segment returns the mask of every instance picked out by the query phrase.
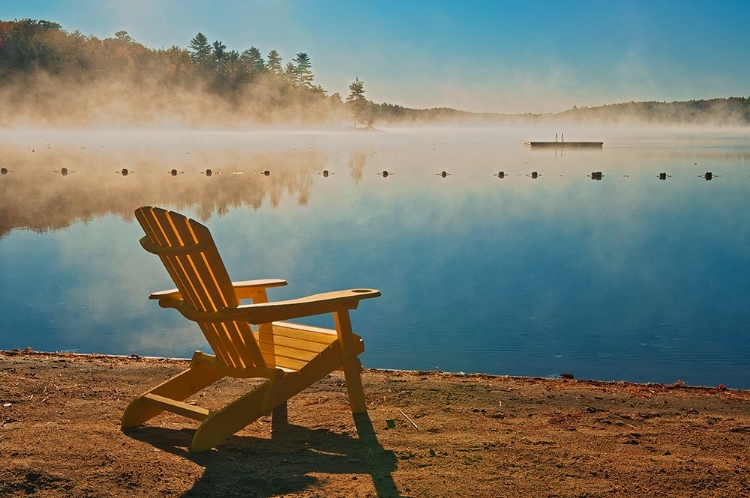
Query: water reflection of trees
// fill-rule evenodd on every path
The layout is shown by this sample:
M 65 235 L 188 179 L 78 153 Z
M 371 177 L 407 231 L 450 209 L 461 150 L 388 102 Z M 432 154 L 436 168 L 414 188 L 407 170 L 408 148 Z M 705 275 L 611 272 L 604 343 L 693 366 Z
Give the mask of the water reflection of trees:
M 363 151 L 358 151 L 351 154 L 349 162 L 350 176 L 355 183 L 359 183 L 363 177 L 364 166 L 365 166 L 367 159 L 367 154 Z
M 114 214 L 130 221 L 134 209 L 145 204 L 168 206 L 174 209 L 194 208 L 201 219 L 206 220 L 214 214 L 223 215 L 232 209 L 246 206 L 256 210 L 266 203 L 275 208 L 280 207 L 286 195 L 303 206 L 309 202 L 313 184 L 319 171 L 329 166 L 329 153 L 317 150 L 271 151 L 256 152 L 203 150 L 197 152 L 145 150 L 123 150 L 111 151 L 73 146 L 47 146 L 34 148 L 4 144 L 4 161 L 12 172 L 0 177 L 0 238 L 16 227 L 38 231 L 65 228 L 74 223 Z M 355 152 L 356 164 L 361 168 L 364 164 L 361 152 Z M 179 171 L 178 175 L 171 174 L 172 169 Z M 121 174 L 126 167 L 128 175 Z

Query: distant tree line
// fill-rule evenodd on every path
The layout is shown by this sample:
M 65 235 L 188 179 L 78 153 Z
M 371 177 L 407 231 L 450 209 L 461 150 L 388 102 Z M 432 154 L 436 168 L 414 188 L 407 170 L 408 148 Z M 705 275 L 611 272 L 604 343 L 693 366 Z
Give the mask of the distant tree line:
M 126 31 L 117 31 L 112 38 L 100 39 L 77 31 L 67 32 L 58 23 L 44 20 L 0 21 L 0 124 L 6 124 L 14 117 L 32 113 L 49 115 L 51 119 L 78 118 L 82 121 L 93 114 L 127 114 L 131 119 L 156 120 L 168 113 L 200 125 L 204 120 L 242 122 L 345 122 L 368 129 L 375 123 L 446 122 L 515 122 L 530 123 L 554 120 L 608 122 L 634 121 L 652 123 L 664 123 L 750 125 L 750 98 L 737 97 L 681 102 L 634 102 L 591 107 L 576 107 L 558 114 L 522 114 L 473 113 L 447 108 L 413 109 L 387 103 L 378 104 L 367 100 L 363 81 L 356 77 L 345 100 L 338 93 L 330 94 L 316 82 L 312 63 L 308 53 L 300 52 L 286 63 L 275 49 L 264 54 L 255 46 L 240 51 L 228 48 L 219 40 L 212 40 L 198 32 L 184 49 L 176 45 L 154 50 L 137 43 Z
M 117 88 L 129 87 L 133 98 L 139 92 L 154 95 L 157 88 L 162 99 L 170 99 L 170 92 L 179 91 L 182 96 L 193 94 L 197 100 L 202 92 L 224 100 L 223 108 L 247 113 L 257 121 L 273 121 L 275 116 L 313 122 L 323 117 L 350 115 L 355 117 L 355 123 L 371 123 L 370 113 L 363 109 L 370 104 L 364 97 L 363 83 L 357 79 L 357 91 L 344 102 L 338 93 L 329 96 L 326 90 L 314 82 L 313 66 L 309 55 L 304 52 L 297 53 L 293 59 L 285 63 L 277 50 L 270 50 L 265 56 L 254 46 L 242 51 L 230 50 L 219 40 L 211 41 L 202 33 L 197 33 L 186 49 L 174 45 L 166 49 L 150 49 L 137 42 L 125 31 L 119 31 L 111 38 L 100 39 L 77 31 L 67 32 L 58 23 L 42 20 L 23 19 L 11 21 L 0 21 L 0 83 L 6 88 L 15 85 L 14 97 L 41 96 L 33 91 L 40 73 L 66 86 L 74 85 L 79 93 L 84 93 L 97 84 L 116 84 Z
M 584 122 L 592 121 L 604 123 L 640 122 L 656 124 L 698 124 L 702 123 L 720 125 L 750 125 L 750 98 L 740 97 L 731 97 L 703 100 L 696 100 L 673 102 L 634 102 L 613 104 L 594 107 L 576 107 L 556 115 L 556 118 Z

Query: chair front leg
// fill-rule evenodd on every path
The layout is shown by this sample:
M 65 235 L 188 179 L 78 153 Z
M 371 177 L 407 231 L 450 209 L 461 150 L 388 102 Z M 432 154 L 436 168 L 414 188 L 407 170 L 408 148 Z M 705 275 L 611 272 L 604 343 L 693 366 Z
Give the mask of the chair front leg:
M 366 406 L 363 386 L 361 379 L 361 374 L 362 366 L 355 352 L 355 341 L 352 329 L 349 313 L 347 309 L 334 312 L 334 320 L 341 352 L 344 373 L 351 407 L 353 413 L 362 413 L 366 412 Z
M 198 392 L 220 379 L 224 376 L 204 364 L 192 363 L 189 368 L 146 392 L 131 402 L 124 412 L 121 423 L 121 428 L 127 428 L 139 425 L 156 416 L 164 410 L 151 405 L 142 397 L 148 394 L 154 394 L 166 397 L 174 400 L 181 401 Z

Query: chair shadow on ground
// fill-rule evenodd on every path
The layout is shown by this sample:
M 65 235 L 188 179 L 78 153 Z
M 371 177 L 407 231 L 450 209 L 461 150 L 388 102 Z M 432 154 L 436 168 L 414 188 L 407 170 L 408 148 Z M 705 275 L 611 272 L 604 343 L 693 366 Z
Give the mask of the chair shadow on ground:
M 371 478 L 375 494 L 380 498 L 400 496 L 391 474 L 397 467 L 397 459 L 394 453 L 383 448 L 378 441 L 369 416 L 365 413 L 354 415 L 358 435 L 340 434 L 324 429 L 313 430 L 300 426 L 290 425 L 282 431 L 274 432 L 270 439 L 234 435 L 216 450 L 199 453 L 188 453 L 193 431 L 141 426 L 125 430 L 126 434 L 167 452 L 186 458 L 205 468 L 203 475 L 184 496 L 235 496 L 262 497 L 303 491 L 317 484 L 319 479 L 310 473 L 333 474 L 351 474 L 353 479 Z

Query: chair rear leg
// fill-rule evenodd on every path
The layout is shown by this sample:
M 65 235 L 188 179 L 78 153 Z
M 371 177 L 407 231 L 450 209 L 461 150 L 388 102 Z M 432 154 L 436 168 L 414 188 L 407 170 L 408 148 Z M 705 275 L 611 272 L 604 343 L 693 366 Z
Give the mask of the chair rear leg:
M 288 405 L 286 400 L 284 402 L 275 407 L 272 412 L 272 423 L 271 430 L 272 434 L 278 432 L 282 432 L 289 428 L 288 415 Z

